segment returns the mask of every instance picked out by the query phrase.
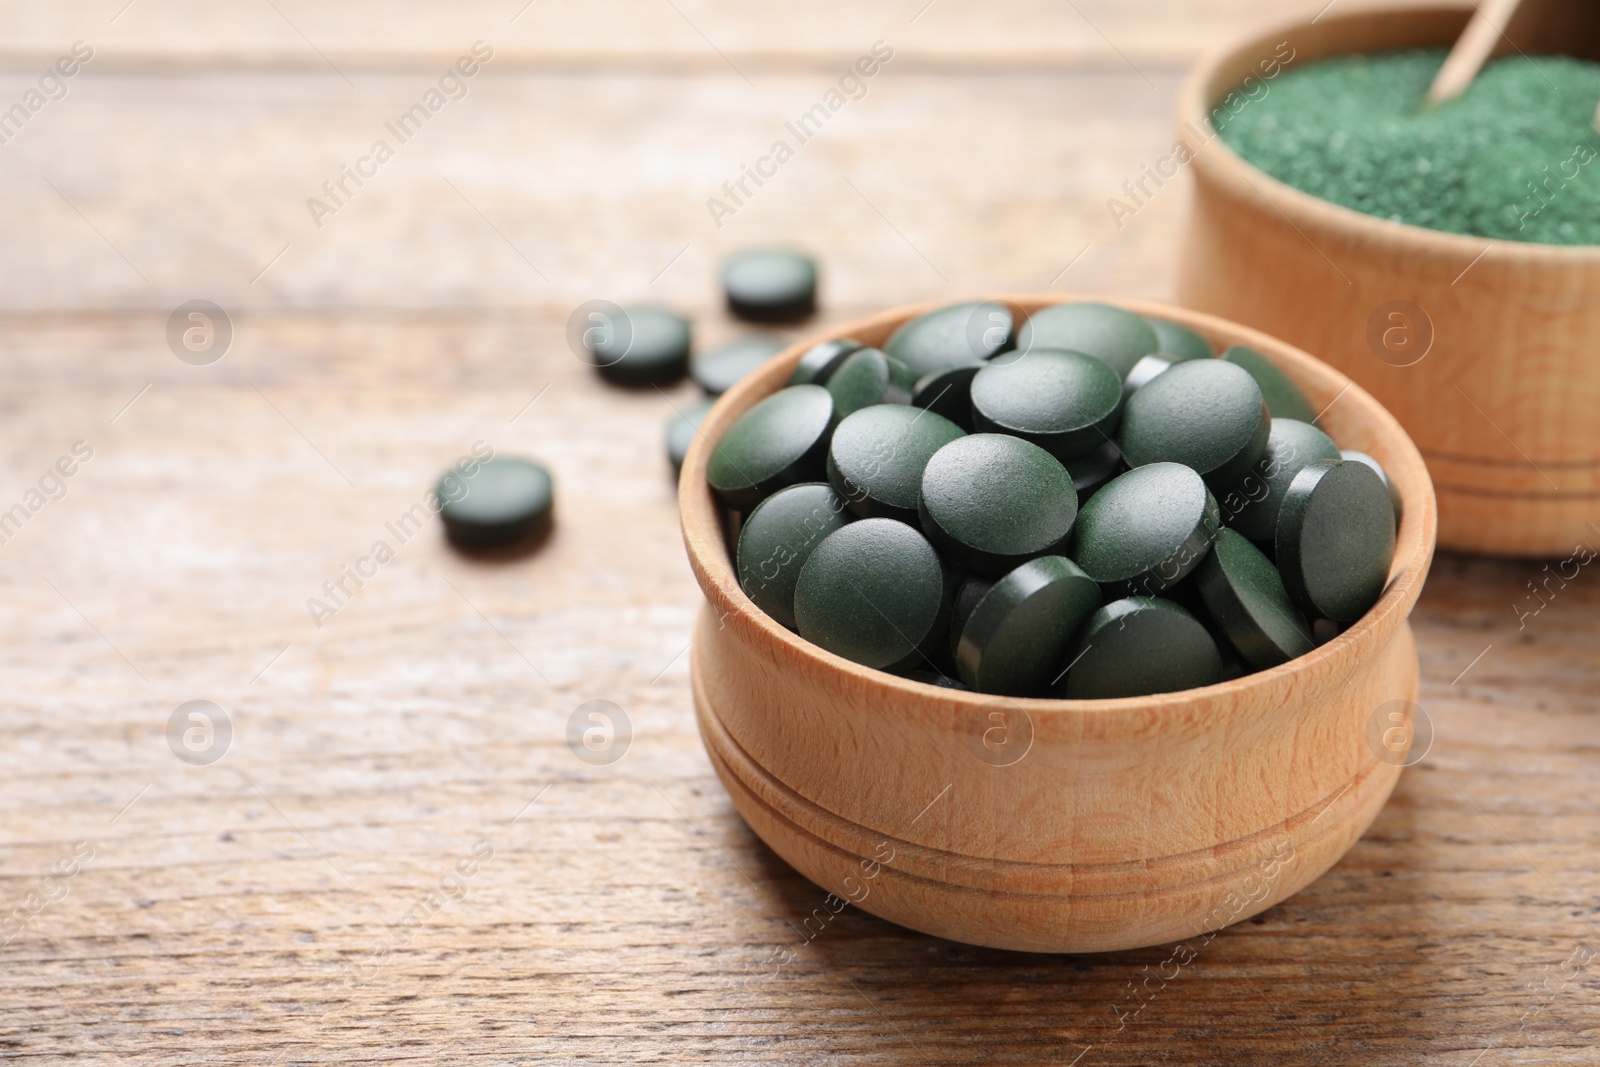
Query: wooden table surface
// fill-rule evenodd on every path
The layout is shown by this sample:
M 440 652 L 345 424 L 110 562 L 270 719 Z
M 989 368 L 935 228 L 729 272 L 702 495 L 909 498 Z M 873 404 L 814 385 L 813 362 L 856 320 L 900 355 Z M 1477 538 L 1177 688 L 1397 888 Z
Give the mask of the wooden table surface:
M 768 10 L 727 0 L 365 2 L 147 0 L 1 2 L 0 111 L 20 100 L 77 40 L 94 56 L 0 148 L 0 511 L 23 505 L 0 551 L 0 1049 L 7 1058 L 132 1063 L 512 1062 L 1586 1064 L 1600 1063 L 1600 821 L 1600 567 L 1440 557 L 1415 617 L 1433 743 L 1368 834 L 1336 868 L 1295 898 L 1214 938 L 1174 974 L 1171 946 L 1095 957 L 1029 957 L 933 940 L 848 909 L 808 944 L 795 931 L 823 896 L 752 837 L 713 774 L 693 726 L 685 648 L 700 598 L 683 557 L 661 431 L 693 390 L 609 390 L 566 347 L 566 317 L 586 299 L 655 300 L 687 310 L 707 344 L 740 332 L 719 310 L 714 265 L 729 248 L 770 239 L 802 242 L 826 267 L 821 325 L 912 300 L 1031 289 L 1165 298 L 1189 193 L 1179 179 L 1118 227 L 1105 202 L 1170 148 L 1170 101 L 1196 51 L 1274 17 L 1315 14 L 1324 2 L 839 0 Z M 538 554 L 476 563 L 447 550 L 435 522 L 402 543 L 389 529 L 474 442 L 546 460 L 559 480 L 559 527 Z M 879 40 L 895 57 L 720 228 L 706 206 Z M 495 55 L 320 226 L 307 206 L 480 39 Z M 234 337 L 221 361 L 195 366 L 175 358 L 165 334 L 172 309 L 197 298 L 226 309 Z M 634 736 L 620 761 L 591 767 L 567 747 L 568 716 L 594 698 L 624 709 Z M 191 699 L 222 706 L 233 733 L 217 762 L 191 765 L 169 747 L 169 719 Z M 335 615 L 314 620 L 306 604 L 383 539 L 395 552 Z

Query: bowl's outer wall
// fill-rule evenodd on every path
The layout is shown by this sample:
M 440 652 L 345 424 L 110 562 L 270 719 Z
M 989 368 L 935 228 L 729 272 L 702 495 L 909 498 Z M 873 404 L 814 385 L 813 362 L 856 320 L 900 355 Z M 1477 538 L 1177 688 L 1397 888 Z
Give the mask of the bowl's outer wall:
M 796 346 L 728 394 L 712 411 L 685 463 L 680 488 L 686 543 L 711 611 L 697 636 L 692 664 L 703 732 L 720 772 L 750 823 L 782 854 L 835 893 L 853 857 L 870 857 L 883 842 L 897 855 L 871 909 L 917 928 L 983 943 L 1061 951 L 1150 943 L 1151 930 L 1184 932 L 1172 923 L 1208 928 L 1258 910 L 1315 877 L 1360 835 L 1391 789 L 1399 768 L 1378 761 L 1368 726 L 1384 705 L 1416 697 L 1416 658 L 1405 622 L 1431 563 L 1436 514 L 1426 469 L 1404 432 L 1370 396 L 1318 362 L 1264 335 L 1194 312 L 1119 300 L 1123 306 L 1184 321 L 1219 345 L 1249 344 L 1282 366 L 1325 413 L 1321 422 L 1341 445 L 1369 452 L 1385 465 L 1401 491 L 1405 506 L 1390 583 L 1378 605 L 1344 634 L 1294 663 L 1206 689 L 1147 698 L 1105 701 L 1014 700 L 933 689 L 858 666 L 806 643 L 757 610 L 738 587 L 704 469 L 711 445 L 740 413 L 780 386 L 809 342 Z M 1214 901 L 1286 847 L 1298 852 L 1264 895 L 1253 893 L 1249 910 L 1206 922 Z M 934 304 L 894 312 L 829 333 L 880 344 L 896 325 Z M 1001 297 L 1026 312 L 1063 299 Z M 1015 894 L 1016 907 L 979 906 L 993 895 Z
M 1181 93 L 1178 131 L 1193 154 L 1194 206 L 1179 270 L 1178 299 L 1183 304 L 1259 328 L 1323 359 L 1361 384 L 1400 420 L 1426 458 L 1439 497 L 1441 545 L 1500 555 L 1566 556 L 1597 535 L 1589 523 L 1600 510 L 1600 290 L 1600 248 L 1547 246 L 1453 235 L 1381 220 L 1322 201 L 1278 182 L 1240 159 L 1207 125 L 1205 114 L 1286 41 L 1295 50 L 1289 68 L 1326 56 L 1382 48 L 1449 45 L 1467 21 L 1471 6 L 1450 5 L 1412 9 L 1331 13 L 1317 22 L 1273 30 L 1202 62 Z
M 847 901 L 884 918 L 933 935 L 996 948 L 1046 952 L 1112 951 L 1171 942 L 1243 920 L 1292 895 L 1330 868 L 1361 836 L 1386 801 L 1401 771 L 1398 761 L 1375 762 L 1323 806 L 1230 844 L 1146 862 L 1043 864 L 988 860 L 921 846 L 849 822 L 805 800 L 758 765 L 727 733 L 702 682 L 719 677 L 717 619 L 708 608 L 703 614 L 693 655 L 697 717 L 713 765 L 745 820 L 778 854 L 830 895 L 803 924 L 808 939 Z M 912 827 L 948 807 L 941 821 L 986 821 L 1003 829 L 1019 818 L 1009 807 L 979 807 L 995 797 L 962 798 L 953 787 L 904 820 Z M 1416 651 L 1407 625 L 1375 666 L 1390 691 L 1416 693 Z

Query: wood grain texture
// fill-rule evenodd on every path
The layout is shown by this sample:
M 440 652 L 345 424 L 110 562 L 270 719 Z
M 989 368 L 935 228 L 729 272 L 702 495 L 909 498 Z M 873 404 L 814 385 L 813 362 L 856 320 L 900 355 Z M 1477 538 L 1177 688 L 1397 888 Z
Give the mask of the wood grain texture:
M 1408 11 L 1334 13 L 1319 22 L 1270 31 L 1197 69 L 1183 91 L 1180 111 L 1197 190 L 1178 286 L 1182 302 L 1256 326 L 1318 354 L 1368 388 L 1402 421 L 1428 460 L 1440 499 L 1440 544 L 1462 550 L 1534 557 L 1568 553 L 1575 541 L 1592 536 L 1600 505 L 1600 426 L 1592 415 L 1600 399 L 1600 366 L 1592 355 L 1600 327 L 1600 248 L 1492 240 L 1394 224 L 1316 199 L 1269 177 L 1241 159 L 1202 125 L 1211 106 L 1286 41 L 1297 64 L 1362 49 L 1413 47 L 1450 42 L 1466 21 L 1471 7 L 1432 4 Z M 1600 12 L 1591 5 L 1559 5 L 1597 20 L 1589 33 L 1567 37 L 1543 22 L 1544 33 L 1523 38 L 1535 52 L 1574 42 L 1600 42 Z
M 782 236 L 812 242 L 829 270 L 823 326 L 910 299 L 1047 284 L 1089 243 L 1056 288 L 1165 297 L 1186 195 L 1174 185 L 1117 231 L 1104 199 L 1167 150 L 1180 62 L 1147 71 L 1156 88 L 1109 62 L 1081 71 L 941 73 L 879 83 L 719 232 L 702 201 L 832 80 L 794 73 L 748 85 L 710 63 L 668 74 L 626 54 L 594 72 L 488 71 L 460 111 L 448 111 L 320 234 L 304 215 L 304 198 L 431 80 L 433 64 L 406 57 L 350 88 L 265 35 L 272 8 L 137 1 L 113 32 L 155 21 L 153 52 L 193 45 L 241 60 L 207 70 L 89 71 L 0 151 L 6 247 L 0 258 L 0 502 L 9 507 L 81 438 L 96 454 L 0 553 L 0 917 L 45 892 L 45 872 L 87 841 L 95 856 L 0 951 L 0 1050 L 20 1062 L 286 1064 L 350 1062 L 1322 1064 L 1591 1064 L 1600 971 L 1565 963 L 1597 947 L 1600 570 L 1441 556 L 1413 616 L 1434 745 L 1346 859 L 1297 896 L 1211 939 L 1173 978 L 1173 947 L 1067 959 L 960 947 L 845 909 L 813 940 L 797 933 L 825 895 L 764 848 L 736 814 L 695 733 L 685 651 L 701 597 L 685 561 L 660 433 L 691 392 L 615 393 L 566 352 L 562 325 L 579 300 L 649 296 L 688 308 L 707 341 L 736 332 L 716 310 L 710 271 L 723 247 Z M 543 553 L 511 566 L 464 562 L 429 527 L 319 631 L 304 602 L 362 552 L 476 439 L 548 460 L 558 476 L 558 528 Z M 8 6 L 9 92 L 34 83 L 33 61 L 86 34 L 55 17 L 111 18 L 120 2 Z M 1129 4 L 1119 46 L 1141 64 L 1140 34 L 1232 34 L 1276 6 L 1243 2 L 1210 8 Z M 236 347 L 214 367 L 179 364 L 162 338 L 173 305 L 206 295 L 234 313 Z M 209 768 L 179 763 L 164 738 L 175 705 L 199 697 L 227 707 L 237 731 L 229 754 Z M 610 768 L 582 764 L 564 744 L 568 715 L 594 697 L 624 706 L 636 738 Z M 439 57 L 467 35 L 459 5 L 397 8 L 366 39 L 418 26 L 408 45 Z M 496 850 L 453 899 L 413 928 L 405 920 L 480 839 Z M 959 35 L 1010 24 L 998 5 L 950 5 Z M 951 280 L 944 283 L 839 177 L 848 176 Z M 278 4 L 294 19 L 361 9 Z M 785 35 L 752 29 L 753 47 L 781 54 Z M 145 271 L 146 287 L 88 222 Z M 1046 32 L 1018 17 L 1010 40 Z M 551 280 L 544 284 L 485 217 Z M 941 0 L 916 25 L 942 26 Z
M 684 463 L 679 495 L 689 559 L 707 599 L 690 653 L 696 711 L 708 751 L 739 809 L 768 845 L 843 902 L 922 931 L 980 945 L 1028 951 L 1091 952 L 1152 946 L 1245 920 L 1305 886 L 1332 865 L 1372 822 L 1400 775 L 1417 692 L 1416 650 L 1406 620 L 1427 576 L 1436 534 L 1436 506 L 1422 458 L 1391 416 L 1346 377 L 1272 337 L 1206 315 L 1150 303 L 1122 302 L 1131 312 L 1164 316 L 1201 333 L 1217 352 L 1242 344 L 1261 352 L 1299 385 L 1335 441 L 1378 458 L 1402 495 L 1403 517 L 1384 595 L 1346 632 L 1294 662 L 1196 691 L 1117 700 L 1026 700 L 933 689 L 872 670 L 812 646 L 765 614 L 744 594 L 706 471 L 712 448 L 742 414 L 782 387 L 809 344 L 799 343 L 729 392 L 712 410 Z M 939 306 L 932 302 L 892 309 L 818 336 L 881 346 L 906 322 Z M 1052 296 L 986 294 L 1024 317 L 1061 302 Z M 1401 731 L 1391 751 L 1380 739 L 1391 726 Z
M 453 59 L 453 48 L 484 37 L 516 62 L 691 69 L 730 73 L 735 66 L 758 82 L 765 64 L 815 67 L 851 57 L 878 37 L 905 46 L 918 62 L 964 66 L 1077 66 L 1184 65 L 1201 49 L 1225 40 L 1232 22 L 1284 9 L 1266 0 L 1194 0 L 1153 6 L 1089 0 L 1062 5 L 1043 0 L 827 0 L 792 6 L 753 5 L 731 0 L 674 0 L 673 4 L 610 0 L 574 5 L 522 0 L 464 0 L 452 4 L 386 3 L 381 0 L 349 0 L 336 4 L 296 0 L 224 8 L 202 0 L 62 0 L 46 5 L 7 0 L 0 4 L 0 22 L 9 30 L 0 54 L 43 58 L 76 39 L 107 43 L 106 62 L 116 65 L 289 67 L 321 72 L 333 87 L 342 71 Z M 1295 1 L 1290 8 L 1312 17 L 1326 0 Z

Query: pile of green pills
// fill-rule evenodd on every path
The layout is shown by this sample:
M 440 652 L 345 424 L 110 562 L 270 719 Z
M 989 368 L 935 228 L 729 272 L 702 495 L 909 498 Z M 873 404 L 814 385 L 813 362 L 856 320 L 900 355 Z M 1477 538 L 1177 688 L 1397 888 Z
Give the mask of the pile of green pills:
M 1128 697 L 1193 688 L 1281 664 L 1312 650 L 1319 635 L 1357 620 L 1379 600 L 1394 553 L 1398 512 L 1387 475 L 1371 456 L 1342 451 L 1319 427 L 1307 397 L 1263 355 L 1240 347 L 1218 355 L 1208 340 L 1185 327 L 1094 302 L 1056 305 L 1025 321 L 1001 304 L 965 303 L 935 310 L 903 325 L 878 348 L 847 339 L 821 342 L 798 360 L 787 386 L 754 405 L 719 439 L 706 466 L 710 487 L 738 517 L 736 564 L 741 585 L 757 607 L 810 642 L 856 662 L 934 684 L 1008 696 L 1086 698 Z

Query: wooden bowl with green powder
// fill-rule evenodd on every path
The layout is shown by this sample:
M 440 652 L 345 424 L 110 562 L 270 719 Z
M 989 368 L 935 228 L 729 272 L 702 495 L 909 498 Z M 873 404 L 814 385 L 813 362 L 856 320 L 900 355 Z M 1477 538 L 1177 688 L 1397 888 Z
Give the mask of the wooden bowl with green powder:
M 1591 126 L 1600 97 L 1600 61 L 1568 53 L 1600 54 L 1600 4 L 1572 3 L 1550 24 L 1490 62 L 1463 97 L 1431 109 L 1424 101 L 1431 80 L 1474 9 L 1470 4 L 1342 12 L 1268 31 L 1201 62 L 1181 93 L 1178 126 L 1195 179 L 1194 208 L 1177 283 L 1181 303 L 1256 327 L 1319 356 L 1360 383 L 1400 419 L 1427 461 L 1439 498 L 1441 547 L 1501 555 L 1554 556 L 1599 536 L 1600 508 L 1600 134 Z

